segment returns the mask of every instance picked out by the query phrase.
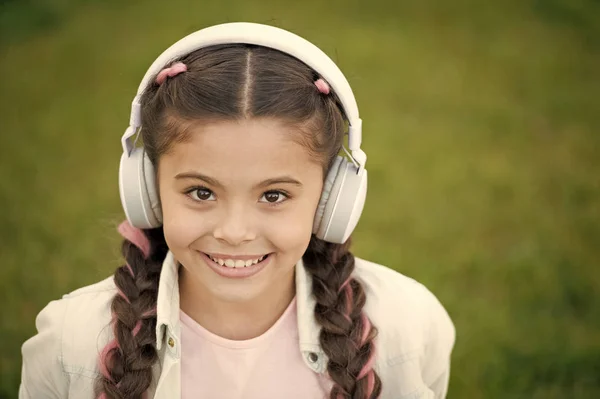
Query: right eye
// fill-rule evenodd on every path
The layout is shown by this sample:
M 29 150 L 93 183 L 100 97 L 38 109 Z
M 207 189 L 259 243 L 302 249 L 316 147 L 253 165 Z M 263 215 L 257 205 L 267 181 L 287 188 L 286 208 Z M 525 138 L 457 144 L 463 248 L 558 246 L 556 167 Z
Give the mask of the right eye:
M 210 198 L 214 195 L 211 190 L 208 189 L 204 187 L 195 187 L 187 191 L 187 195 L 191 197 L 193 200 L 198 201 L 214 201 L 214 198 Z

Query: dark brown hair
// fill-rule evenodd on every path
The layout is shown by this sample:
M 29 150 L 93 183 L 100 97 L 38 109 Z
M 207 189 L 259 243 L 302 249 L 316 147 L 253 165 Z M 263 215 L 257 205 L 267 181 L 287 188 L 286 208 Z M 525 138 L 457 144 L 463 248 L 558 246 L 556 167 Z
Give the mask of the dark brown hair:
M 299 128 L 302 133 L 295 137 L 323 167 L 324 176 L 341 149 L 346 126 L 336 93 L 322 94 L 313 83 L 321 76 L 296 58 L 275 50 L 258 46 L 233 44 L 208 47 L 193 52 L 180 59 L 188 70 L 160 84 L 151 83 L 142 96 L 142 137 L 146 151 L 154 165 L 158 165 L 161 156 L 169 151 L 173 144 L 187 140 L 192 125 L 209 121 L 272 117 Z M 381 381 L 373 369 L 375 350 L 373 341 L 377 332 L 362 310 L 365 303 L 365 294 L 360 282 L 351 277 L 356 261 L 349 250 L 350 240 L 343 244 L 328 243 L 313 236 L 303 257 L 305 267 L 313 279 L 313 294 L 316 298 L 315 317 L 321 326 L 320 343 L 328 358 L 327 371 L 334 384 L 329 397 L 367 399 L 379 397 L 381 390 Z M 114 278 L 118 291 L 112 302 L 114 341 L 106 347 L 101 356 L 102 374 L 96 381 L 96 394 L 109 398 L 140 398 L 150 385 L 152 378 L 151 368 L 158 358 L 155 346 L 156 304 L 160 270 L 168 248 L 161 228 L 142 231 L 149 242 L 149 249 L 144 250 L 129 239 L 124 239 L 123 250 L 126 264 L 116 270 Z

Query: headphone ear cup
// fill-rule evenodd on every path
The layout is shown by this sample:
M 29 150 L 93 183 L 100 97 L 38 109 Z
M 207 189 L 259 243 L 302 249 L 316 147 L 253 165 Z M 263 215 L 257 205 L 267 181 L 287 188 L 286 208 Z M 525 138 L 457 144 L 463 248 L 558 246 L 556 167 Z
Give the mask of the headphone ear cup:
M 337 169 L 332 168 L 330 174 L 336 173 L 331 185 L 324 188 L 330 189 L 322 193 L 321 201 L 325 201 L 322 212 L 318 226 L 315 230 L 316 236 L 325 241 L 340 244 L 346 242 L 355 228 L 359 220 L 363 210 L 366 198 L 367 184 L 367 172 L 364 168 L 359 172 L 356 165 L 339 156 L 334 165 L 339 164 Z M 328 175 L 328 180 L 332 177 Z
M 134 148 L 131 152 L 129 156 L 125 153 L 121 157 L 119 176 L 120 196 L 123 208 L 129 222 L 135 227 L 144 229 L 157 227 L 162 224 L 162 213 L 160 207 L 159 197 L 157 193 L 153 166 L 146 154 L 143 148 Z
M 328 172 L 326 179 L 325 179 L 319 203 L 317 207 L 313 224 L 313 234 L 315 234 L 319 237 L 323 224 L 323 216 L 335 182 L 337 177 L 340 166 L 343 160 L 342 156 L 337 156 Z
M 157 189 L 155 169 L 150 159 L 145 151 L 143 151 L 143 162 L 144 180 L 146 189 L 145 192 L 147 195 L 147 202 L 145 202 L 145 206 L 149 206 L 148 212 L 152 217 L 153 222 L 151 227 L 159 227 L 162 223 L 162 212 L 159 194 Z

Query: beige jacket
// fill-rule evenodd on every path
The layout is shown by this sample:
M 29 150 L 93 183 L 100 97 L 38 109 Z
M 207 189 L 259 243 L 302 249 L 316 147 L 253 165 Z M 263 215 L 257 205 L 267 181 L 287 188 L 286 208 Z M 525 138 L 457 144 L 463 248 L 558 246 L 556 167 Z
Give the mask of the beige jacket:
M 455 329 L 447 313 L 433 294 L 421 284 L 388 268 L 357 258 L 354 277 L 362 283 L 368 298 L 364 310 L 378 329 L 376 370 L 383 384 L 382 399 L 408 399 L 445 398 L 447 390 L 450 366 L 450 357 L 455 339 Z M 109 327 L 111 302 L 116 290 L 112 276 L 96 284 L 82 288 L 48 304 L 36 318 L 37 334 L 25 342 L 22 347 L 23 363 L 19 399 L 65 398 L 92 399 L 94 381 L 98 374 L 98 354 L 113 335 Z M 157 305 L 157 347 L 160 361 L 154 366 L 154 377 L 148 398 L 171 399 L 180 397 L 180 337 L 179 298 L 177 264 L 170 253 L 166 257 L 160 278 Z M 304 356 L 306 366 L 318 373 L 326 372 L 327 358 L 319 344 L 319 326 L 314 318 L 313 310 L 315 305 L 311 287 L 312 281 L 301 260 L 296 266 L 297 311 L 299 334 L 299 349 Z

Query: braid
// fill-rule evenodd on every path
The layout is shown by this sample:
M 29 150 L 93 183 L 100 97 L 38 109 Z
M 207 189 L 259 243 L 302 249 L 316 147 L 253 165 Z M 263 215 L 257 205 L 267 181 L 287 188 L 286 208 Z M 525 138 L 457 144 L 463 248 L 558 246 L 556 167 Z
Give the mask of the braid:
M 329 360 L 327 370 L 334 384 L 330 394 L 330 399 L 371 399 L 379 397 L 382 388 L 380 379 L 373 368 L 375 353 L 374 339 L 377 333 L 376 329 L 362 310 L 366 301 L 366 297 L 360 282 L 351 277 L 355 264 L 354 256 L 349 252 L 350 240 L 343 244 L 328 243 L 313 236 L 303 257 L 305 268 L 313 276 L 313 293 L 316 299 L 315 316 L 322 328 L 320 335 L 320 343 Z
M 96 392 L 99 399 L 120 398 L 143 398 L 152 380 L 152 366 L 158 359 L 155 343 L 156 339 L 156 305 L 158 290 L 158 284 L 161 267 L 168 250 L 163 235 L 162 228 L 147 230 L 136 229 L 127 222 L 123 222 L 118 229 L 125 238 L 122 245 L 122 253 L 127 263 L 115 270 L 114 281 L 118 291 L 111 303 L 112 320 L 111 324 L 115 338 L 107 344 L 100 354 L 99 362 L 101 375 L 96 381 Z

